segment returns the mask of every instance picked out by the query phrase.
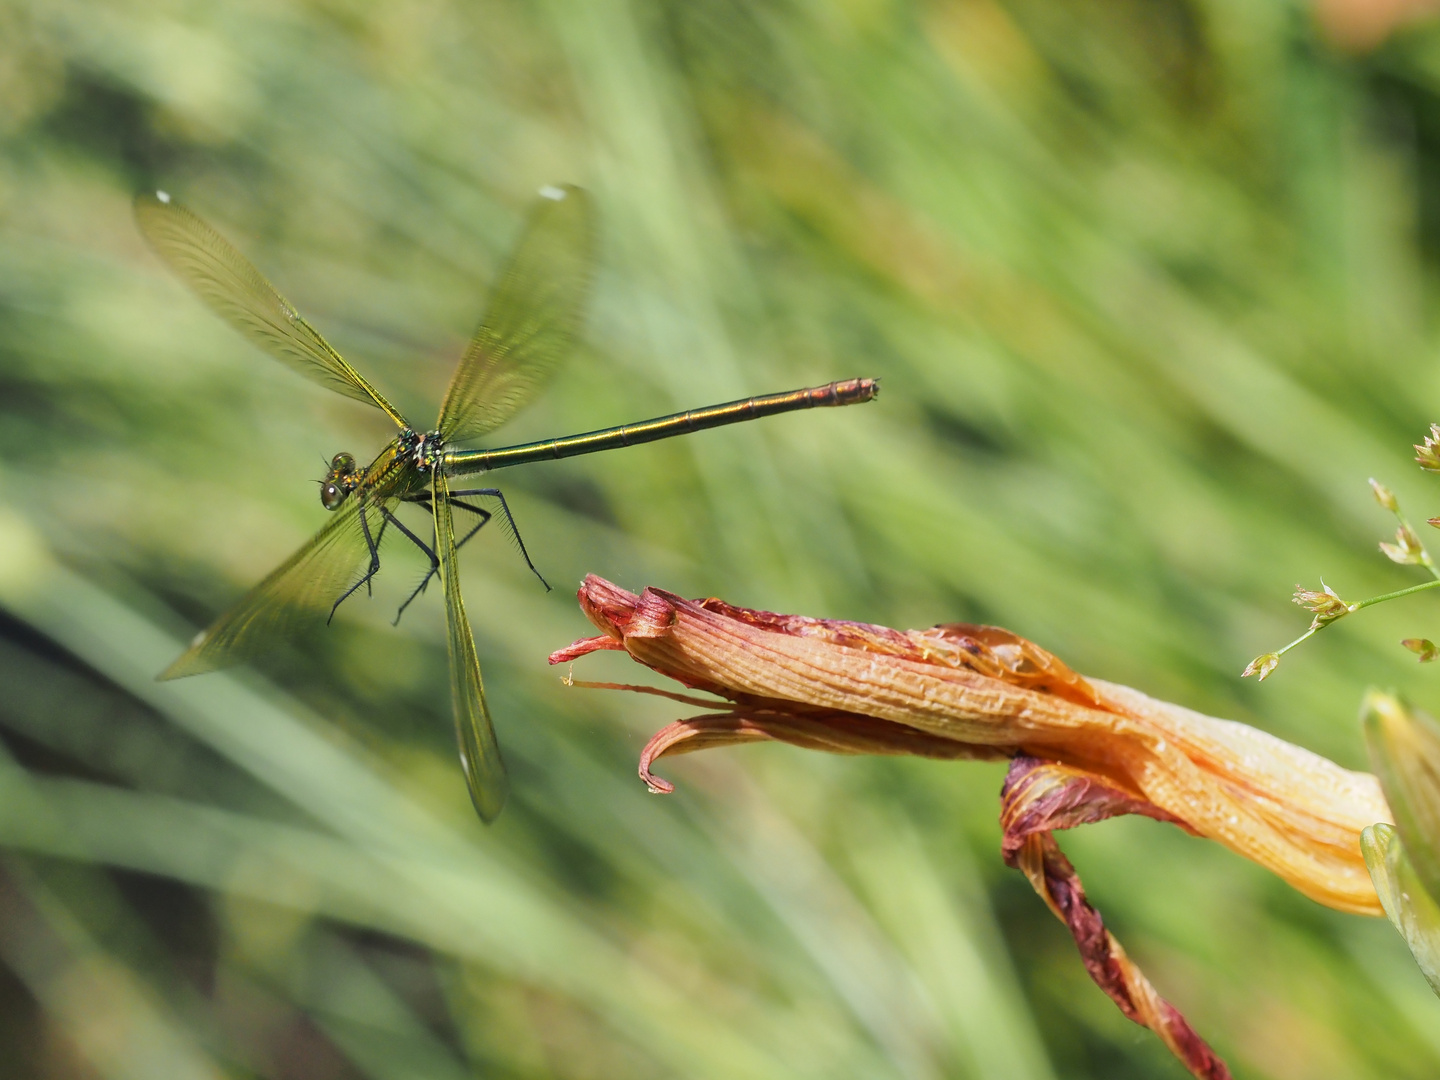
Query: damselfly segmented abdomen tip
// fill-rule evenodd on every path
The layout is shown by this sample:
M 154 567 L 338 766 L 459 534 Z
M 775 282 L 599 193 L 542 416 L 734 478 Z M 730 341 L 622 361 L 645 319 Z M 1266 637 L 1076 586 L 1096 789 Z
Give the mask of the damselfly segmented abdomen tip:
M 863 400 L 871 400 L 878 396 L 880 387 L 878 378 L 856 378 L 847 384 L 841 383 L 836 389 L 845 390 L 852 388 L 855 396 Z

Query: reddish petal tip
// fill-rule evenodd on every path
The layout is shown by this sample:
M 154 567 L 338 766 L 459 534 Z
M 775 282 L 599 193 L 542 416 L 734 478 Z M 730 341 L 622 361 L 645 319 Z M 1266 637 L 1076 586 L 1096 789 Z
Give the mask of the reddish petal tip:
M 606 635 L 580 639 L 568 646 L 550 653 L 548 661 L 551 665 L 568 662 L 596 651 L 609 650 L 624 651 L 623 643 L 617 639 Z
M 649 792 L 658 795 L 671 794 L 674 790 L 673 784 L 642 769 L 640 773 L 641 778 L 645 783 Z

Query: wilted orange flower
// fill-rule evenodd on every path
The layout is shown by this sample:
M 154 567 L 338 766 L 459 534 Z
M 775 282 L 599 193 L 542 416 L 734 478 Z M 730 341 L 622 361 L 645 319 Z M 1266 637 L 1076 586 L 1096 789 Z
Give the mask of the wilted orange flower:
M 603 633 L 551 654 L 557 664 L 603 649 L 618 650 L 689 687 L 721 696 L 722 703 L 670 695 L 718 711 L 674 722 L 655 735 L 642 753 L 639 774 L 654 791 L 669 792 L 672 785 L 650 772 L 660 757 L 718 746 L 771 739 L 838 753 L 903 754 L 952 759 L 1013 759 L 1001 796 L 1005 859 L 1021 870 L 1075 937 L 1090 975 L 1130 1018 L 1154 1030 L 1197 1077 L 1228 1078 L 1228 1070 L 1131 962 L 1087 901 L 1077 875 L 1050 835 L 1053 831 L 1122 814 L 1141 813 L 1219 842 L 1270 869 L 1308 896 L 1338 910 L 1370 915 L 1383 914 L 1360 851 L 1359 834 L 1368 825 L 1392 820 L 1377 781 L 1243 724 L 1208 717 L 1124 687 L 1080 676 L 1045 650 L 1001 628 L 955 624 L 915 632 L 737 608 L 716 599 L 693 601 L 651 587 L 638 596 L 591 575 L 578 592 L 583 611 Z

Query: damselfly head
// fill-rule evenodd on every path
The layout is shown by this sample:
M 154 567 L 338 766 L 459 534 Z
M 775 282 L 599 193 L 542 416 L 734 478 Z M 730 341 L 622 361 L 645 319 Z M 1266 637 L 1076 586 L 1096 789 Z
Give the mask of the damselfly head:
M 328 510 L 335 510 L 340 506 L 351 491 L 357 486 L 358 478 L 356 462 L 352 454 L 341 452 L 332 458 L 325 477 L 321 482 L 320 495 L 323 506 Z

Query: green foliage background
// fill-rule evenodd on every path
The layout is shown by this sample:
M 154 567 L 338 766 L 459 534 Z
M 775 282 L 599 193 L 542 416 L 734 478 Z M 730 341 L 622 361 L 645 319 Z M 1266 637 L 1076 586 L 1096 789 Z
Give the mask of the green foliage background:
M 0 1067 L 6 1077 L 979 1077 L 1011 1079 L 1180 1077 L 1181 1068 L 1091 986 L 1064 931 L 998 855 L 998 766 L 828 758 L 774 745 L 667 761 L 677 794 L 653 799 L 633 775 L 639 746 L 677 711 L 664 701 L 562 687 L 545 654 L 589 632 L 568 591 L 584 572 L 777 610 L 911 626 L 970 619 L 1012 627 L 1086 672 L 1264 729 L 1363 768 L 1355 711 L 1366 684 L 1394 685 L 1434 709 L 1440 688 L 1396 640 L 1436 631 L 1432 602 L 1389 605 L 1331 628 L 1258 686 L 1237 673 L 1306 623 L 1285 599 L 1296 580 L 1359 597 L 1411 581 L 1373 548 L 1390 526 L 1364 479 L 1389 481 L 1416 519 L 1440 512 L 1440 495 L 1407 451 L 1440 413 L 1440 31 L 1417 28 L 1365 59 L 1342 59 L 1318 40 L 1304 6 L 1227 0 L 742 0 L 4 1 L 0 7 Z M 218 224 L 361 369 L 422 424 L 432 413 L 533 190 L 561 180 L 586 184 L 601 206 L 603 262 L 583 346 L 547 394 L 501 433 L 509 443 L 858 374 L 884 378 L 880 401 L 501 475 L 533 556 L 558 589 L 547 596 L 497 533 L 465 550 L 463 581 L 515 794 L 494 829 L 474 820 L 453 755 L 438 596 L 392 630 L 387 619 L 422 567 L 395 545 L 373 602 L 351 602 L 335 626 L 254 669 L 159 685 L 151 680 L 192 633 L 323 522 L 313 483 L 336 449 L 367 457 L 387 438 L 383 417 L 304 382 L 252 350 L 168 277 L 129 219 L 133 192 L 162 185 Z M 1325 911 L 1229 853 L 1149 821 L 1116 821 L 1062 838 L 1120 940 L 1243 1078 L 1433 1077 L 1440 1064 L 1440 1013 L 1389 926 Z M 585 660 L 576 676 L 636 681 L 647 673 L 612 654 Z

